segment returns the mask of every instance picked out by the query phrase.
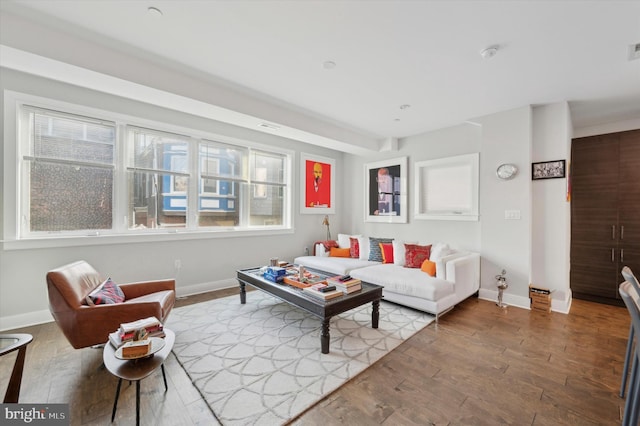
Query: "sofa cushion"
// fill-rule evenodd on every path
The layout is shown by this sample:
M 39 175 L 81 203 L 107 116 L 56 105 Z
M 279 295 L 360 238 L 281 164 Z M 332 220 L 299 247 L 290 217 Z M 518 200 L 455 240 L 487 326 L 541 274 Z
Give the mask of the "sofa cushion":
M 392 243 L 379 243 L 383 259 L 383 263 L 387 264 L 388 263 L 394 263 L 394 256 L 393 247 Z
M 351 258 L 324 257 L 316 256 L 302 256 L 294 259 L 294 264 L 302 265 L 306 267 L 338 275 L 350 274 L 355 269 L 381 264 L 378 262 L 373 262 Z
M 339 234 L 338 233 L 337 241 L 338 247 L 341 248 L 350 248 L 350 238 L 356 238 L 360 236 L 360 235 Z
M 436 301 L 454 293 L 454 283 L 436 277 L 432 277 L 422 271 L 418 268 L 407 268 L 391 264 L 381 264 L 373 266 L 352 270 L 349 274 L 354 278 L 384 286 L 384 292 L 388 291 L 421 298 L 433 301 Z
M 358 238 L 350 238 L 350 257 L 358 259 L 360 257 L 359 242 Z
M 330 257 L 351 257 L 350 254 L 350 249 L 348 248 L 338 248 L 332 247 L 330 250 Z
M 430 255 L 432 245 L 430 245 L 405 244 L 405 266 L 408 268 L 420 268 L 424 260 L 428 260 Z
M 391 238 L 379 238 L 369 237 L 369 255 L 368 260 L 371 261 L 382 262 L 383 260 L 381 249 L 379 243 L 392 243 L 393 239 Z
M 369 257 L 369 248 L 370 244 L 369 237 L 358 237 L 359 249 L 359 259 L 362 260 L 368 261 Z
M 436 276 L 436 263 L 427 259 L 422 263 L 421 268 L 421 270 L 429 275 L 433 277 Z

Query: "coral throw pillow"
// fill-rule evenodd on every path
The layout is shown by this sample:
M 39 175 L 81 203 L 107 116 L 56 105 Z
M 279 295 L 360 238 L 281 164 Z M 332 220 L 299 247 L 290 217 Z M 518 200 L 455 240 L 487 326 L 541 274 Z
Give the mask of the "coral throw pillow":
M 125 302 L 125 297 L 123 292 L 118 285 L 109 278 L 86 297 L 86 301 L 88 305 L 112 304 Z
M 391 243 L 379 243 L 382 255 L 382 262 L 385 263 L 394 263 L 393 248 L 393 244 Z
M 350 257 L 350 249 L 348 248 L 338 248 L 332 247 L 330 250 L 330 257 Z
M 436 263 L 427 259 L 422 263 L 421 268 L 421 270 L 426 273 L 432 277 L 436 275 Z
M 431 245 L 423 246 L 418 245 L 414 244 L 405 244 L 405 267 L 412 268 L 421 268 L 423 262 L 429 259 L 431 249 Z
M 351 237 L 350 240 L 350 257 L 353 258 L 359 258 L 360 254 L 359 246 L 359 242 L 358 238 L 355 238 Z

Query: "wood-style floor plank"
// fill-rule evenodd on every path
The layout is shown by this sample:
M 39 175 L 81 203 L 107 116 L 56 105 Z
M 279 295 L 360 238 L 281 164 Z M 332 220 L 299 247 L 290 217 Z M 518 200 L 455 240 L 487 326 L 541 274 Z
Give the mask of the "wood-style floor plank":
M 624 308 L 574 300 L 570 314 L 535 312 L 511 307 L 503 309 L 488 301 L 469 299 L 441 318 L 438 324 L 432 324 L 415 335 L 379 361 L 291 422 L 295 425 L 339 424 L 362 425 L 484 425 L 507 424 L 530 425 L 615 425 L 620 423 L 624 402 L 618 395 L 630 316 Z M 70 403 L 71 425 L 109 425 L 117 381 L 102 365 L 102 349 L 73 350 L 54 322 L 10 331 L 31 333 L 35 338 L 28 348 L 20 401 L 38 403 Z M 165 392 L 160 370 L 141 382 L 141 409 L 142 425 L 217 425 L 217 420 L 174 356 L 170 355 L 165 364 L 169 390 Z M 114 425 L 134 424 L 135 419 L 135 385 L 123 384 Z M 178 299 L 177 307 L 239 293 L 235 288 Z M 0 392 L 7 385 L 15 354 L 0 358 Z

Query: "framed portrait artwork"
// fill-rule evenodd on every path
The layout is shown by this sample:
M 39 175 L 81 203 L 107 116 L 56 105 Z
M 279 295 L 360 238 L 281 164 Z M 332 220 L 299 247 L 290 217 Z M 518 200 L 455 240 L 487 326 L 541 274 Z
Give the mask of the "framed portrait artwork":
M 552 161 L 532 163 L 532 180 L 547 179 L 560 178 L 564 178 L 566 174 L 566 160 L 555 160 L 557 161 Z
M 301 214 L 335 214 L 335 161 L 334 159 L 317 156 L 309 154 L 301 153 L 301 164 L 300 168 L 301 172 Z
M 365 222 L 403 223 L 407 223 L 407 157 L 393 159 L 365 164 Z

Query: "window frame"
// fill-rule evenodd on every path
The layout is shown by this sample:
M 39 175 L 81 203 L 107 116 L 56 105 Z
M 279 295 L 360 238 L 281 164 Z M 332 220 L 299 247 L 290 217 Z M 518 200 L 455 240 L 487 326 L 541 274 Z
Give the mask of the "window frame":
M 414 166 L 415 174 L 415 186 L 414 215 L 415 219 L 424 220 L 479 221 L 479 153 L 471 153 L 462 155 L 437 159 L 415 162 Z M 469 195 L 470 199 L 468 200 L 470 207 L 466 209 L 453 209 L 429 210 L 425 205 L 423 197 L 429 189 L 430 185 L 441 186 L 446 186 L 446 182 L 429 182 L 427 176 L 431 172 L 442 170 L 449 173 L 453 173 L 455 169 L 461 167 L 469 170 L 469 180 L 463 183 Z M 432 179 L 435 174 L 431 173 Z
M 2 197 L 4 214 L 2 249 L 14 249 L 102 244 L 136 240 L 194 239 L 250 235 L 293 233 L 292 196 L 292 173 L 294 152 L 288 149 L 264 145 L 260 143 L 180 126 L 70 103 L 38 96 L 4 90 L 4 106 L 5 140 L 14 140 L 16 143 L 5 143 L 3 148 L 5 174 Z M 100 121 L 114 122 L 116 137 L 114 158 L 112 215 L 113 221 L 111 229 L 103 230 L 58 231 L 50 232 L 32 232 L 21 218 L 29 213 L 28 199 L 29 189 L 28 169 L 23 158 L 28 151 L 30 129 L 25 126 L 23 116 L 26 105 L 72 115 L 93 118 L 99 117 Z M 199 227 L 197 219 L 199 214 L 198 201 L 200 196 L 199 144 L 203 140 L 244 149 L 243 155 L 251 155 L 252 151 L 271 152 L 285 157 L 285 179 L 282 184 L 287 194 L 282 204 L 283 214 L 281 225 L 267 226 L 252 226 L 241 217 L 239 226 Z M 188 148 L 191 158 L 188 164 L 190 177 L 186 224 L 185 228 L 175 229 L 129 229 L 127 167 L 126 148 L 128 127 L 140 127 L 162 132 L 186 135 L 190 138 Z M 238 195 L 236 208 L 249 209 L 249 204 L 243 206 L 247 201 Z

